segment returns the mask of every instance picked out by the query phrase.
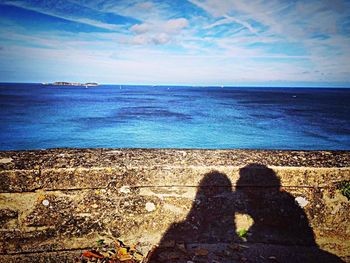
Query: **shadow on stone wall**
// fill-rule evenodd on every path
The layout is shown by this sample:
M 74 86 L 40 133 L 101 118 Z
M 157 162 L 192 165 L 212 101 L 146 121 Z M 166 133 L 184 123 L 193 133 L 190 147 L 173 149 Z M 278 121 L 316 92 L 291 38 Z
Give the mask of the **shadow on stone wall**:
M 336 256 L 319 249 L 314 239 L 314 235 L 303 209 L 296 203 L 294 197 L 281 189 L 279 179 L 273 170 L 263 165 L 257 164 L 250 164 L 240 170 L 240 176 L 234 191 L 232 191 L 232 184 L 226 175 L 215 171 L 205 174 L 199 185 L 198 191 L 189 213 L 183 222 L 173 224 L 163 236 L 157 249 L 153 252 L 149 262 L 153 263 L 170 262 L 284 262 L 344 262 Z M 245 214 L 253 219 L 253 223 L 244 236 L 237 234 L 234 218 L 235 213 Z

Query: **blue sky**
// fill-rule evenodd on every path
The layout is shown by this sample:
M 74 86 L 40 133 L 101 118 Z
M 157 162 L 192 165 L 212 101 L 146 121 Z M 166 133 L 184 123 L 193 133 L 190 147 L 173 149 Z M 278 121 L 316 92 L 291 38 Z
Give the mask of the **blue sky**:
M 350 80 L 350 1 L 340 0 L 297 1 L 257 0 L 220 0 L 156 1 L 120 0 L 35 0 L 31 1 L 19 0 L 0 0 L 0 82 L 37 82 L 70 81 L 127 84 L 229 85 L 326 86 L 349 86 Z

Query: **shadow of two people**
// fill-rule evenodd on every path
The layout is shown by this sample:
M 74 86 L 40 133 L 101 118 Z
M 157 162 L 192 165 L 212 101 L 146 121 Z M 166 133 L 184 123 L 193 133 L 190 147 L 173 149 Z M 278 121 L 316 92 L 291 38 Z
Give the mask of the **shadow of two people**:
M 344 262 L 336 256 L 319 249 L 315 241 L 313 232 L 303 209 L 295 202 L 295 198 L 290 194 L 282 190 L 280 186 L 280 181 L 272 169 L 260 164 L 250 164 L 240 170 L 240 175 L 233 193 L 231 181 L 226 175 L 215 171 L 205 175 L 201 181 L 190 211 L 183 222 L 173 224 L 163 236 L 158 248 L 152 253 L 149 262 L 247 262 L 335 262 Z M 234 218 L 237 213 L 249 215 L 253 222 L 244 240 L 238 235 Z M 246 241 L 243 246 L 236 245 Z M 200 249 L 204 247 L 208 249 Z

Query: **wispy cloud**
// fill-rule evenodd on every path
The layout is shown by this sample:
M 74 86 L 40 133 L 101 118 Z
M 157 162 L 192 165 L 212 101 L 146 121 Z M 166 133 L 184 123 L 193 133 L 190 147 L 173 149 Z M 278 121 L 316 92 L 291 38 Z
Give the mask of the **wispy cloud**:
M 257 32 L 257 30 L 252 27 L 248 22 L 244 21 L 241 20 L 234 17 L 232 17 L 228 15 L 223 15 L 224 18 L 217 21 L 205 27 L 207 29 L 213 28 L 217 26 L 229 24 L 236 23 L 241 25 L 245 28 L 249 30 L 251 33 L 256 34 Z
M 0 4 L 5 4 L 10 6 L 14 6 L 38 12 L 44 14 L 64 19 L 71 21 L 85 24 L 106 29 L 115 30 L 119 30 L 124 23 L 129 24 L 136 21 L 130 18 L 121 16 L 106 12 L 102 12 L 84 5 L 68 1 L 54 1 L 50 0 L 38 1 L 34 1 L 16 0 L 12 1 L 4 0 L 0 0 Z

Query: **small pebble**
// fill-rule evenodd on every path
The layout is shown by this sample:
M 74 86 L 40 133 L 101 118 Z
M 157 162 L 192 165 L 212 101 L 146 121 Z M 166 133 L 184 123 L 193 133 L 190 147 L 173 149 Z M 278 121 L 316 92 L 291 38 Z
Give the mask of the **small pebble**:
M 309 202 L 306 198 L 299 196 L 300 197 L 296 197 L 295 200 L 301 208 L 305 207 Z
M 131 191 L 129 186 L 122 186 L 119 190 L 120 193 L 130 193 Z
M 154 211 L 156 209 L 155 204 L 151 202 L 147 202 L 145 206 L 146 210 L 149 212 Z
M 11 163 L 13 159 L 11 158 L 1 158 L 0 161 L 1 164 L 4 164 Z

